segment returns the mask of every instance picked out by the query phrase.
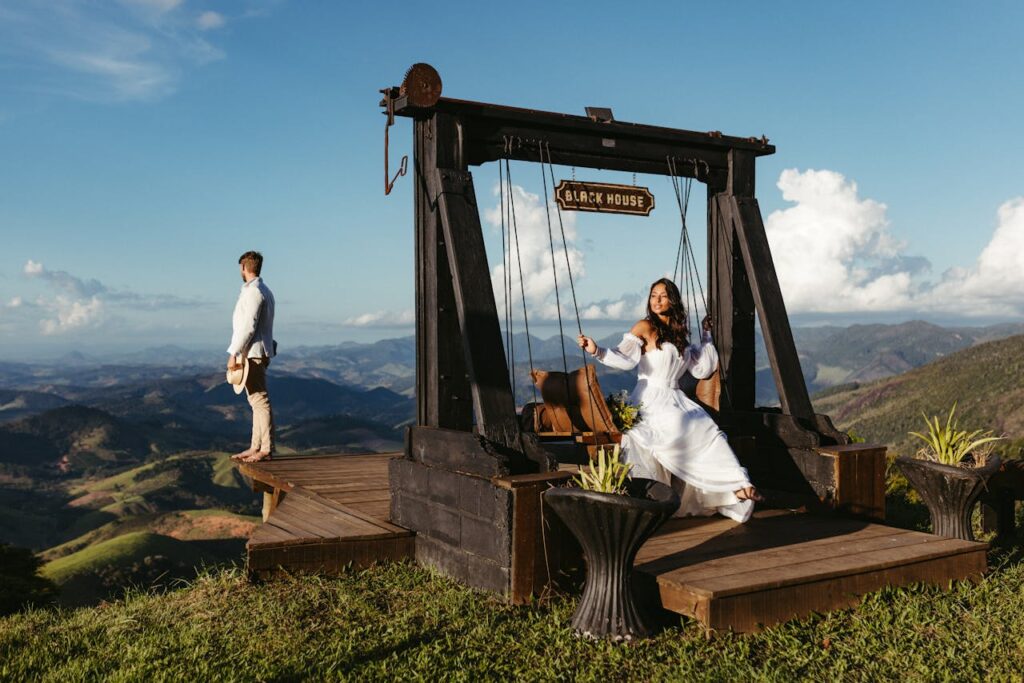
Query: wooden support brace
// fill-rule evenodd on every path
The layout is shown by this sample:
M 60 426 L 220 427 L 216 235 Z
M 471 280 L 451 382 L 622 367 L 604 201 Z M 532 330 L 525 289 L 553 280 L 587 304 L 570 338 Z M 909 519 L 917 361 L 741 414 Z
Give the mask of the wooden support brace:
M 813 423 L 814 415 L 801 368 L 757 200 L 751 197 L 718 196 L 733 221 L 758 312 L 763 335 L 778 391 L 783 412 Z
M 489 440 L 514 447 L 519 441 L 519 428 L 503 348 L 496 307 L 471 174 L 467 171 L 439 168 L 428 179 L 431 194 L 436 198 L 445 239 L 464 351 L 469 374 L 477 430 Z

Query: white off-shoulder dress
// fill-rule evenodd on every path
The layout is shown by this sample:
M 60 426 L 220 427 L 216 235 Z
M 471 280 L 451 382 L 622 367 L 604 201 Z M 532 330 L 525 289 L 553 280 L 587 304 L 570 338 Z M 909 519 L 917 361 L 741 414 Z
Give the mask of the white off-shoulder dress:
M 623 370 L 638 368 L 638 381 L 630 399 L 633 404 L 641 404 L 641 421 L 624 435 L 621 446 L 623 460 L 632 464 L 631 476 L 653 479 L 672 486 L 680 493 L 681 503 L 677 516 L 721 514 L 738 522 L 746 522 L 753 513 L 753 501 L 738 499 L 734 492 L 751 485 L 747 472 L 739 463 L 726 438 L 709 415 L 679 388 L 681 379 L 688 370 L 697 380 L 709 377 L 718 366 L 718 356 L 709 332 L 704 332 L 701 344 L 688 346 L 681 354 L 670 342 L 662 342 L 662 349 L 652 349 L 643 354 L 644 339 L 626 333 L 616 348 L 598 348 L 596 358 L 607 366 Z

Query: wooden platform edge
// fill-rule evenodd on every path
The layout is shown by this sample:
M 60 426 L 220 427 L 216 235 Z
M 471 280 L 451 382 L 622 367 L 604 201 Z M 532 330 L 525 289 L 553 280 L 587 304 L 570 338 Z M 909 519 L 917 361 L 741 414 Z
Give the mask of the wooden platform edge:
M 987 545 L 979 544 L 976 548 L 897 566 L 874 569 L 863 572 L 722 597 L 707 597 L 674 584 L 659 584 L 658 588 L 664 609 L 696 619 L 711 631 L 753 632 L 778 623 L 804 617 L 810 614 L 855 606 L 865 595 L 888 586 L 901 587 L 916 583 L 941 585 L 954 581 L 980 579 L 987 571 Z
M 411 532 L 406 535 L 373 540 L 309 539 L 299 543 L 251 549 L 248 555 L 247 571 L 251 577 L 263 579 L 286 573 L 317 573 L 338 574 L 349 568 L 362 569 L 384 562 L 411 560 L 415 556 L 414 536 Z

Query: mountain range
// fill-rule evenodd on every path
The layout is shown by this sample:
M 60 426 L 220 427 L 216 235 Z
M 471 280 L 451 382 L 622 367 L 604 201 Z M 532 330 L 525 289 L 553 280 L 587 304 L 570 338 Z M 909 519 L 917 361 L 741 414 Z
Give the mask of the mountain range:
M 225 384 L 220 370 L 186 362 L 191 351 L 166 347 L 119 359 L 72 356 L 55 363 L 0 363 L 0 504 L 0 541 L 33 548 L 48 561 L 46 573 L 65 586 L 65 603 L 76 604 L 114 595 L 125 583 L 148 583 L 160 577 L 187 576 L 194 564 L 240 559 L 245 539 L 258 520 L 258 499 L 232 466 L 226 454 L 247 444 L 249 405 Z M 920 412 L 943 415 L 956 400 L 965 424 L 1010 435 L 1003 452 L 1017 453 L 1024 440 L 1024 336 L 1011 336 L 1022 327 L 943 328 L 918 321 L 905 324 L 793 329 L 816 409 L 864 439 L 888 444 L 899 454 L 914 449 L 906 432 L 922 427 Z M 281 452 L 334 453 L 399 450 L 404 426 L 414 420 L 414 340 L 406 338 L 374 343 L 292 349 L 275 360 L 269 379 Z M 532 400 L 527 349 L 532 350 L 534 368 L 562 370 L 562 343 L 557 337 L 543 340 L 517 335 L 515 375 L 518 402 Z M 602 386 L 606 393 L 633 386 L 634 375 L 599 367 Z M 758 397 L 764 405 L 774 400 L 771 374 L 762 351 L 759 355 Z M 573 340 L 565 339 L 566 362 L 572 370 L 583 362 Z M 606 346 L 619 342 L 620 334 L 599 341 Z M 209 363 L 220 363 L 222 355 L 210 353 Z

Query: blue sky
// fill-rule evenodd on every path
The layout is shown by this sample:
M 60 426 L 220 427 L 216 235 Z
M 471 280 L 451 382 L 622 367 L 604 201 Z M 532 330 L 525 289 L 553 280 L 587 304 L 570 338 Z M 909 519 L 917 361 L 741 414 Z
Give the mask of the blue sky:
M 264 275 L 279 300 L 278 337 L 286 347 L 407 335 L 413 299 L 412 183 L 402 178 L 390 198 L 382 196 L 382 126 L 377 89 L 398 83 L 410 64 L 424 60 L 439 69 L 447 96 L 576 113 L 588 105 L 612 106 L 617 119 L 738 135 L 767 135 L 779 150 L 758 162 L 758 192 L 788 304 L 796 323 L 918 318 L 983 322 L 1024 318 L 1024 138 L 1019 131 L 1024 102 L 1023 6 L 1018 3 L 899 2 L 659 3 L 379 3 L 159 0 L 14 2 L 0 4 L 0 359 L 153 345 L 226 346 L 238 279 L 236 257 L 247 248 L 261 249 L 267 260 Z M 581 216 L 570 219 L 581 304 L 590 311 L 589 330 L 624 326 L 650 281 L 670 270 L 679 227 L 666 178 L 638 177 L 655 192 L 659 207 L 650 219 Z M 537 166 L 513 165 L 524 212 L 543 217 Z M 497 168 L 473 169 L 483 206 L 496 206 Z M 690 215 L 699 261 L 703 262 L 703 186 L 695 187 Z M 393 162 L 411 147 L 411 125 L 400 119 L 392 135 Z M 552 318 L 549 291 L 535 282 L 536 320 Z M 490 261 L 502 262 L 497 228 L 485 219 Z M 620 174 L 576 170 L 583 179 L 633 182 Z M 535 279 L 551 267 L 538 259 Z

